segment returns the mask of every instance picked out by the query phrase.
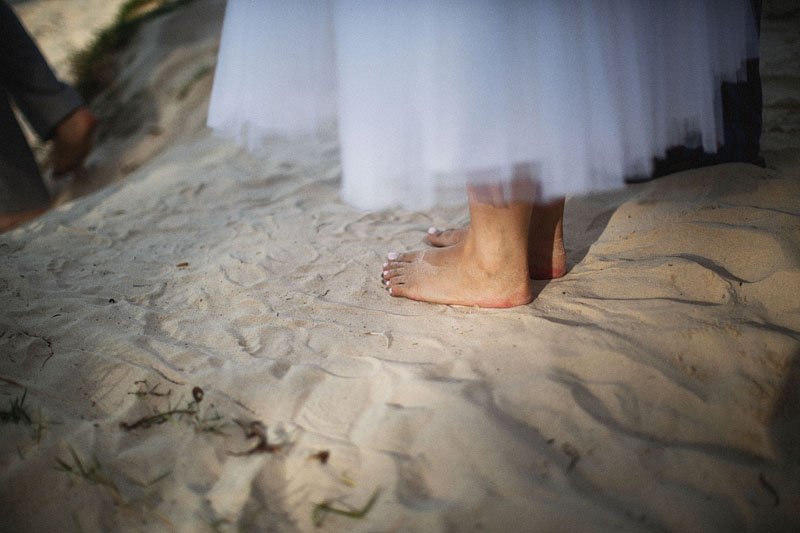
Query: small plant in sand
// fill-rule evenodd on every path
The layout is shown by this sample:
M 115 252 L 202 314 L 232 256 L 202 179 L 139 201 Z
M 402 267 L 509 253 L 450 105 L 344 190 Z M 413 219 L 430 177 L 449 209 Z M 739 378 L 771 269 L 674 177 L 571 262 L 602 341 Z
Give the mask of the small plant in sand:
M 112 83 L 117 72 L 113 55 L 129 43 L 142 23 L 153 18 L 190 2 L 192 0 L 129 0 L 121 6 L 113 23 L 108 27 L 98 33 L 87 47 L 73 55 L 71 59 L 71 66 L 76 81 L 75 86 L 87 102 Z
M 136 513 L 137 521 L 146 520 L 150 518 L 154 518 L 174 529 L 169 519 L 152 509 L 147 510 L 145 499 L 139 498 L 125 498 L 118 484 L 106 473 L 97 457 L 92 455 L 90 462 L 81 458 L 72 446 L 67 446 L 70 454 L 69 459 L 55 458 L 56 464 L 55 469 L 78 478 L 88 483 L 99 487 L 105 490 L 116 504 L 125 510 Z M 144 489 L 148 489 L 171 474 L 168 470 L 149 482 L 143 483 L 124 476 L 128 483 Z
M 81 459 L 73 448 L 70 445 L 69 450 L 72 462 L 56 457 L 57 466 L 56 469 L 76 476 L 94 485 L 100 486 L 106 489 L 117 504 L 124 505 L 128 503 L 122 496 L 118 487 L 106 474 L 97 458 L 93 455 L 91 462 L 86 464 Z
M 21 396 L 17 396 L 9 401 L 10 406 L 7 411 L 0 411 L 0 422 L 5 423 L 24 424 L 31 425 L 33 422 L 31 418 L 24 407 L 24 403 L 27 396 L 27 389 L 25 389 Z
M 33 426 L 33 437 L 38 445 L 40 443 L 44 433 L 50 426 L 59 423 L 48 420 L 42 413 L 41 406 L 37 406 L 36 415 L 33 417 L 29 414 L 25 406 L 25 401 L 27 397 L 27 389 L 25 389 L 21 395 L 14 398 L 9 401 L 9 410 L 0 411 L 0 423 L 11 424 L 20 424 Z M 22 449 L 18 447 L 18 453 L 23 459 Z

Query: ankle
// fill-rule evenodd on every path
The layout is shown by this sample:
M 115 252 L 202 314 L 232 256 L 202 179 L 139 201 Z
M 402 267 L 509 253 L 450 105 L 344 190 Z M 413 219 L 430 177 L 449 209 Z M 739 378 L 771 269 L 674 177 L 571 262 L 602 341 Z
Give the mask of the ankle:
M 93 131 L 96 125 L 97 120 L 94 114 L 84 105 L 75 109 L 56 126 L 54 139 L 58 142 L 64 142 L 68 143 L 83 142 Z
M 468 236 L 464 243 L 464 253 L 468 261 L 488 276 L 507 275 L 517 272 L 527 280 L 528 262 L 526 247 L 510 240 L 500 239 L 494 239 L 482 241 Z

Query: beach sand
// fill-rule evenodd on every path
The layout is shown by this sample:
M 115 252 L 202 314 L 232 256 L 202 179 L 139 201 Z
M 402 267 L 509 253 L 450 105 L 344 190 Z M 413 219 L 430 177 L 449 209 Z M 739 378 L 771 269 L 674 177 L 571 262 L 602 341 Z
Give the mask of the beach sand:
M 567 199 L 565 231 L 571 271 L 561 280 L 537 283 L 534 303 L 505 311 L 441 306 L 390 298 L 379 283 L 385 252 L 418 248 L 427 228 L 465 222 L 464 208 L 363 213 L 339 201 L 337 147 L 332 137 L 313 145 L 277 144 L 258 157 L 213 136 L 203 127 L 224 1 L 199 0 L 145 25 L 125 52 L 116 93 L 99 97 L 107 129 L 86 167 L 90 184 L 69 184 L 61 206 L 0 239 L 0 531 L 313 531 L 356 531 L 792 531 L 800 526 L 800 52 L 795 29 L 800 12 L 768 3 L 762 52 L 765 87 L 764 151 L 770 168 L 731 164 L 688 171 L 611 193 Z M 325 509 L 361 509 L 375 496 L 363 516 L 344 516 Z

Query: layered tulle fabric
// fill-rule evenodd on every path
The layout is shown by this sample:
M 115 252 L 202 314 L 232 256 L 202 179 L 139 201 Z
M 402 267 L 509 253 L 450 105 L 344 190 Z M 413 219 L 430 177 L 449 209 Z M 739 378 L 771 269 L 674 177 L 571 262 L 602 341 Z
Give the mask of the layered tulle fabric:
M 506 200 L 531 200 L 620 187 L 625 176 L 649 174 L 653 157 L 676 145 L 701 146 L 712 153 L 723 140 L 719 84 L 742 77 L 744 60 L 756 53 L 755 31 L 749 3 L 744 0 L 451 0 L 229 0 L 209 114 L 209 126 L 254 148 L 268 147 L 270 136 L 309 135 L 331 122 L 337 123 L 342 163 L 342 193 L 345 200 L 359 207 L 373 209 L 401 205 L 415 210 L 463 198 L 467 183 L 490 189 Z

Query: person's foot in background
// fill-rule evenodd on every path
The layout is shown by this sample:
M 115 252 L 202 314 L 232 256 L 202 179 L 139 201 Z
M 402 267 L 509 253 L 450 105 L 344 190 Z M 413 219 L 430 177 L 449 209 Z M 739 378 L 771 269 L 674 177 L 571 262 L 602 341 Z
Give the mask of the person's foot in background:
M 80 167 L 92 148 L 97 120 L 93 113 L 86 106 L 80 106 L 56 126 L 55 133 L 52 139 L 53 143 L 51 158 L 54 177 L 58 178 Z

